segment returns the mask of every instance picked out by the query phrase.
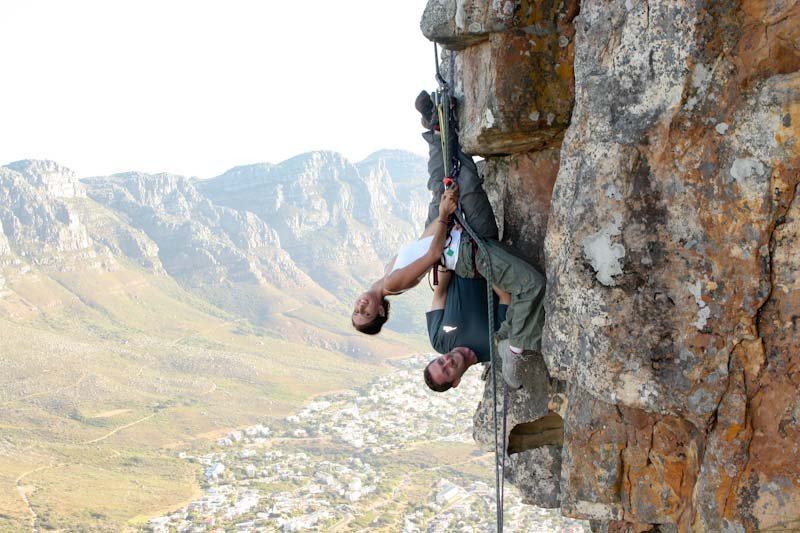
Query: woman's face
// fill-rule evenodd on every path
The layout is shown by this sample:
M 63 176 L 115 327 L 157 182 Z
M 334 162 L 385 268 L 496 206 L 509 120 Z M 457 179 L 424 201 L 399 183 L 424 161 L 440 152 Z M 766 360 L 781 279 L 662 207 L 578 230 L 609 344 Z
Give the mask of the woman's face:
M 366 291 L 358 297 L 354 305 L 352 317 L 352 321 L 355 325 L 360 326 L 372 322 L 376 316 L 383 316 L 385 312 L 379 298 L 375 295 Z

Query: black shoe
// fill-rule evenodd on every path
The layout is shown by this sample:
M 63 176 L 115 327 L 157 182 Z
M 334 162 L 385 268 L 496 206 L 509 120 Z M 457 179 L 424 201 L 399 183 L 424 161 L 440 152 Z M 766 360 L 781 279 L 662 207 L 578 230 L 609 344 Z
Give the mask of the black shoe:
M 429 130 L 438 130 L 438 112 L 428 92 L 424 90 L 417 96 L 415 103 L 415 107 L 420 113 L 422 117 L 421 122 L 423 127 Z

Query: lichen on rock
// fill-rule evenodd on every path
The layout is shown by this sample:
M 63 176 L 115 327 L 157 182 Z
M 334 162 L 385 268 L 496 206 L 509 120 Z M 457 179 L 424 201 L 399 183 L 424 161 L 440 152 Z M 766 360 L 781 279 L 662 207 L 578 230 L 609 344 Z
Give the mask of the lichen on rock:
M 436 5 L 438 19 L 422 23 L 426 35 L 454 51 L 456 90 L 462 101 L 460 139 L 468 152 L 485 156 L 485 173 L 502 220 L 503 238 L 548 274 L 543 358 L 549 378 L 568 384 L 561 403 L 564 431 L 558 501 L 565 515 L 590 519 L 600 531 L 680 530 L 747 531 L 797 524 L 800 499 L 798 365 L 800 301 L 797 297 L 797 190 L 800 174 L 800 5 L 797 1 L 759 2 L 666 1 L 498 2 L 475 0 L 430 0 L 426 18 Z M 551 471 L 545 473 L 520 456 L 508 478 L 547 501 Z M 517 393 L 510 408 L 521 414 L 540 401 Z M 514 423 L 521 428 L 549 415 L 535 409 Z M 484 426 L 487 418 L 476 415 L 476 426 Z M 537 162 L 556 161 L 551 170 Z

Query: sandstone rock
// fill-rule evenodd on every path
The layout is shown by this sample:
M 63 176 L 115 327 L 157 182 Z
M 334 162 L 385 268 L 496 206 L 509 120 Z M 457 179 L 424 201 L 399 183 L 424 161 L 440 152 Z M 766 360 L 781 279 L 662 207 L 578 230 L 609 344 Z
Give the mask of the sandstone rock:
M 568 393 L 551 396 L 550 411 L 562 410 L 565 426 L 560 488 L 563 513 L 592 520 L 595 531 L 745 531 L 796 526 L 800 496 L 798 472 L 798 317 L 797 188 L 800 177 L 800 6 L 796 1 L 723 3 L 704 0 L 607 3 L 585 0 L 564 44 L 562 67 L 574 73 L 574 94 L 566 77 L 541 75 L 559 61 L 552 44 L 540 47 L 545 68 L 538 68 L 524 40 L 525 29 L 514 22 L 472 31 L 454 20 L 431 23 L 428 35 L 458 51 L 455 63 L 456 88 L 462 97 L 461 137 L 469 152 L 486 155 L 486 186 L 497 194 L 505 238 L 535 261 L 542 219 L 532 220 L 549 174 L 535 171 L 544 162 L 560 164 L 552 198 L 545 248 L 548 283 L 544 354 L 550 375 L 569 382 Z M 560 130 L 524 120 L 534 109 L 531 103 L 538 84 L 559 89 L 554 98 L 538 92 L 555 110 L 552 123 L 570 124 L 559 150 Z M 438 2 L 439 18 L 460 8 L 476 20 L 488 20 L 488 3 Z M 518 462 L 511 477 L 545 496 L 549 487 L 536 481 L 542 473 Z M 483 442 L 488 421 L 483 402 L 476 415 L 476 438 Z M 552 30 L 529 33 L 551 40 Z
M 560 477 L 562 453 L 560 445 L 546 445 L 516 453 L 508 457 L 506 465 L 506 480 L 519 490 L 526 504 L 544 508 L 555 508 L 560 507 Z
M 508 1 L 502 2 L 502 7 L 496 3 L 490 4 L 484 0 L 428 0 L 420 25 L 422 33 L 430 40 L 437 42 L 451 49 L 461 49 L 488 39 L 488 33 L 505 30 L 514 10 L 514 2 Z
M 698 530 L 713 530 L 725 525 L 730 528 L 733 508 L 731 504 L 736 501 L 734 496 L 738 479 L 740 479 L 748 459 L 748 444 L 753 437 L 752 425 L 748 423 L 747 410 L 748 396 L 746 388 L 745 370 L 743 363 L 760 368 L 764 361 L 764 355 L 759 341 L 746 341 L 735 349 L 728 387 L 717 412 L 715 423 L 708 436 L 708 441 L 696 487 L 696 515 L 692 526 Z M 752 360 L 747 362 L 752 355 Z
M 684 531 L 689 525 L 692 491 L 700 468 L 699 459 L 703 452 L 703 435 L 688 422 L 677 417 L 658 415 L 635 409 L 623 408 L 598 401 L 576 387 L 570 386 L 567 391 L 569 402 L 565 424 L 565 440 L 562 475 L 562 511 L 569 516 L 607 521 L 619 520 L 647 524 L 674 524 Z
M 776 77 L 756 84 L 750 92 L 732 91 L 735 67 L 723 59 L 715 66 L 706 66 L 696 49 L 713 46 L 700 4 L 651 4 L 647 14 L 642 3 L 627 11 L 622 5 L 610 10 L 588 2 L 577 20 L 578 36 L 588 46 L 576 53 L 576 105 L 573 124 L 564 143 L 561 168 L 555 190 L 547 244 L 549 289 L 545 355 L 552 372 L 585 388 L 606 401 L 653 411 L 685 415 L 699 427 L 713 414 L 727 383 L 729 357 L 734 346 L 749 335 L 752 321 L 769 292 L 769 244 L 778 209 L 796 185 L 794 134 L 782 124 L 787 110 L 798 101 L 796 77 Z M 722 136 L 707 117 L 729 117 L 730 130 Z M 610 39 L 617 47 L 604 49 L 609 57 L 598 56 L 593 50 Z
M 427 4 L 420 23 L 421 31 L 427 38 L 453 50 L 463 49 L 486 40 L 489 34 L 515 30 L 521 33 L 536 35 L 552 32 L 557 25 L 567 23 L 578 11 L 579 2 L 575 0 L 557 3 L 551 1 L 533 2 L 521 0 L 430 0 Z
M 563 441 L 563 418 L 551 410 L 551 404 L 560 403 L 558 398 L 563 385 L 550 379 L 543 358 L 538 354 L 529 354 L 523 370 L 523 387 L 517 391 L 508 391 L 508 400 L 506 406 L 506 434 L 508 455 L 506 459 L 506 478 L 521 490 L 523 497 L 532 504 L 543 507 L 557 507 L 559 500 L 559 487 L 561 467 L 561 445 Z M 474 439 L 486 449 L 494 450 L 495 442 L 491 369 L 488 369 L 483 398 L 477 408 L 474 419 Z M 503 379 L 498 365 L 495 375 L 497 387 L 497 405 L 503 407 Z M 502 412 L 498 412 L 498 436 L 502 439 Z
M 543 37 L 502 33 L 491 35 L 489 40 L 458 53 L 458 67 L 461 73 L 461 85 L 456 84 L 458 92 L 465 95 L 459 117 L 461 127 L 460 138 L 465 152 L 486 156 L 538 149 L 557 139 L 569 123 L 572 104 L 571 44 L 564 48 L 559 48 L 557 34 Z
M 793 523 L 798 493 L 796 431 L 797 388 L 792 379 L 797 334 L 791 316 L 800 308 L 787 272 L 797 268 L 792 202 L 800 179 L 796 111 L 800 98 L 796 68 L 797 49 L 785 45 L 794 38 L 800 14 L 795 4 L 733 7 L 695 3 L 682 5 L 649 3 L 649 12 L 636 12 L 645 6 L 629 6 L 623 15 L 585 2 L 577 23 L 579 43 L 614 43 L 599 57 L 590 46 L 576 49 L 576 109 L 565 141 L 548 234 L 548 314 L 545 353 L 551 371 L 608 402 L 639 408 L 595 415 L 598 420 L 614 419 L 614 446 L 622 447 L 622 429 L 627 436 L 617 472 L 632 472 L 631 422 L 622 413 L 652 411 L 646 418 L 668 420 L 671 433 L 694 442 L 688 468 L 679 470 L 683 483 L 697 481 L 692 496 L 675 489 L 665 474 L 648 474 L 647 485 L 620 484 L 616 501 L 613 481 L 604 491 L 588 464 L 575 466 L 573 458 L 588 456 L 579 425 L 567 416 L 564 459 L 565 513 L 625 523 L 670 523 L 685 531 L 689 514 L 698 530 L 754 530 Z M 573 472 L 589 472 L 582 486 L 592 489 L 574 502 L 604 503 L 611 513 L 568 501 L 579 492 Z M 648 454 L 653 465 L 675 464 L 675 450 L 653 447 Z M 570 394 L 570 409 L 578 402 L 579 394 Z M 659 28 L 668 19 L 679 22 Z
M 442 59 L 449 77 L 451 60 L 454 67 L 454 90 L 460 97 L 461 108 L 459 112 L 460 139 L 465 152 L 484 156 L 526 151 L 540 148 L 558 139 L 569 122 L 573 99 L 573 76 L 574 32 L 572 21 L 577 12 L 577 1 L 559 3 L 499 2 L 484 1 L 440 3 L 432 0 L 428 6 L 428 12 L 469 12 L 484 21 L 484 14 L 496 13 L 492 23 L 474 23 L 496 33 L 437 33 L 434 40 L 451 43 L 454 38 L 468 37 L 462 46 L 479 39 L 481 43 L 468 47 L 451 58 L 452 52 L 444 53 Z M 515 28 L 511 31 L 496 32 L 505 28 Z M 431 18 L 426 14 L 422 23 Z
M 497 216 L 501 217 L 502 223 L 498 226 L 504 228 L 502 236 L 505 242 L 516 247 L 528 260 L 544 273 L 544 252 L 543 247 L 549 212 L 552 192 L 559 166 L 559 150 L 558 147 L 504 157 L 487 158 L 484 172 L 489 190 L 497 189 L 498 200 L 492 202 Z
M 724 519 L 733 524 L 742 524 L 749 530 L 796 527 L 800 502 L 800 445 L 800 354 L 798 350 L 798 316 L 800 312 L 800 282 L 797 275 L 800 258 L 797 245 L 800 240 L 800 204 L 796 187 L 784 216 L 779 209 L 779 217 L 771 242 L 771 272 L 772 290 L 769 298 L 758 315 L 758 339 L 743 343 L 739 357 L 748 401 L 744 401 L 735 388 L 730 396 L 737 400 L 739 415 L 730 423 L 727 432 L 718 424 L 717 433 L 732 450 L 739 453 L 737 460 L 709 462 L 709 466 L 719 472 L 728 472 L 733 463 L 741 473 L 732 491 L 732 498 L 723 500 L 724 493 L 717 492 L 717 504 L 730 503 L 725 509 Z M 800 118 L 793 108 L 792 119 Z M 795 161 L 794 171 L 796 179 L 798 165 Z M 742 407 L 748 408 L 742 417 Z
M 487 174 L 486 168 L 488 163 L 491 163 L 492 159 L 481 159 L 476 161 L 476 166 L 479 174 L 484 181 L 483 185 L 495 216 L 495 220 L 498 228 L 498 239 L 502 240 L 504 233 L 504 210 L 505 192 L 507 176 L 500 172 Z

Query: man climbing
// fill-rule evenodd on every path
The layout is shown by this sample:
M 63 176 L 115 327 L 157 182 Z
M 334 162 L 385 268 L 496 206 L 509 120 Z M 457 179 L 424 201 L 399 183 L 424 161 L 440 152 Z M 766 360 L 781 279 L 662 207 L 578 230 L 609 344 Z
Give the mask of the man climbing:
M 521 387 L 519 367 L 525 350 L 540 351 L 543 320 L 544 278 L 536 269 L 497 241 L 498 232 L 493 211 L 483 188 L 483 182 L 472 159 L 461 151 L 455 132 L 451 132 L 446 148 L 458 161 L 460 168 L 458 178 L 459 201 L 467 223 L 485 244 L 489 256 L 474 253 L 476 247 L 467 232 L 460 232 L 455 272 L 439 272 L 440 282 L 435 289 L 431 308 L 426 317 L 431 345 L 442 355 L 427 366 L 424 372 L 425 383 L 433 390 L 442 391 L 457 386 L 463 373 L 475 363 L 489 361 L 489 337 L 487 323 L 487 298 L 484 278 L 491 272 L 495 296 L 495 331 L 502 322 L 498 336 L 504 339 L 500 345 L 504 379 L 512 389 Z M 439 211 L 438 201 L 444 190 L 445 167 L 438 124 L 438 113 L 428 93 L 424 91 L 417 97 L 416 107 L 422 115 L 422 125 L 429 130 L 422 135 L 429 144 L 429 174 L 428 187 L 432 194 L 428 220 L 433 220 Z
M 490 362 L 490 338 L 487 326 L 487 298 L 486 283 L 483 278 L 465 278 L 456 275 L 451 271 L 439 269 L 439 283 L 435 288 L 430 311 L 426 315 L 429 338 L 432 346 L 437 352 L 443 355 L 431 362 L 424 371 L 425 383 L 434 391 L 441 392 L 457 386 L 463 373 L 473 364 Z M 494 287 L 494 305 L 495 332 L 505 319 L 510 298 L 508 293 L 500 291 Z
M 438 352 L 444 354 L 457 347 L 463 347 L 473 351 L 483 361 L 489 361 L 489 338 L 487 330 L 487 293 L 485 280 L 481 277 L 464 277 L 455 275 L 441 266 L 437 266 L 439 282 L 435 287 L 430 311 L 425 315 L 431 346 Z M 493 210 L 483 187 L 483 181 L 472 159 L 461 152 L 457 139 L 454 135 L 449 148 L 459 160 L 461 167 L 458 183 L 459 200 L 471 226 L 483 239 L 498 239 L 498 230 Z M 438 120 L 438 114 L 430 95 L 422 90 L 415 102 L 415 106 L 422 116 L 422 125 L 427 131 L 422 135 L 429 145 L 429 158 L 428 162 L 429 178 L 427 185 L 432 194 L 427 221 L 432 221 L 438 212 L 440 199 L 445 191 L 445 171 Z M 508 293 L 498 291 L 495 286 L 494 314 L 496 318 L 495 331 L 504 320 L 510 299 Z M 457 228 L 459 241 L 463 233 Z
M 435 392 L 442 392 L 457 387 L 464 373 L 476 363 L 490 363 L 489 346 L 490 340 L 487 328 L 487 312 L 485 282 L 479 278 L 463 278 L 449 271 L 440 272 L 440 285 L 435 288 L 432 306 L 426 317 L 431 344 L 441 355 L 427 365 L 423 373 L 426 385 Z M 502 375 L 509 387 L 516 389 L 521 387 L 521 364 L 525 359 L 524 350 L 510 347 L 507 337 L 500 340 L 498 349 L 502 362 Z M 502 322 L 504 326 L 497 336 L 508 336 L 508 329 L 505 320 L 511 294 L 499 290 L 496 285 L 494 291 L 497 297 L 495 304 L 495 331 Z M 528 330 L 535 340 L 524 340 L 522 346 L 541 346 L 534 338 L 541 337 L 541 322 Z M 535 315 L 543 321 L 543 311 Z M 540 348 L 527 348 L 536 352 Z M 451 298 L 449 305 L 445 298 Z
M 483 182 L 472 159 L 461 151 L 453 127 L 443 143 L 438 122 L 438 112 L 429 94 L 424 91 L 417 97 L 416 107 L 422 115 L 422 124 L 427 130 L 422 136 L 429 143 L 428 188 L 432 194 L 425 231 L 420 239 L 400 249 L 384 270 L 384 276 L 373 283 L 355 302 L 352 315 L 353 326 L 364 334 L 378 334 L 388 318 L 389 306 L 386 297 L 399 294 L 416 285 L 424 274 L 444 257 L 447 268 L 454 271 L 453 281 L 434 295 L 434 305 L 438 298 L 442 307 L 432 306 L 434 311 L 451 309 L 450 316 L 474 316 L 478 309 L 487 309 L 486 298 L 471 297 L 484 277 L 491 274 L 493 287 L 504 305 L 508 305 L 503 324 L 498 333 L 511 342 L 501 350 L 504 378 L 511 387 L 520 388 L 518 365 L 524 350 L 539 350 L 543 318 L 544 278 L 538 271 L 497 241 L 498 233 L 493 211 L 483 188 Z M 468 347 L 464 335 L 486 335 L 475 346 L 480 357 L 488 360 L 489 333 L 486 323 L 476 331 L 472 319 L 462 327 L 434 319 L 428 321 L 432 344 L 438 350 L 443 350 L 446 341 L 461 348 L 458 354 L 472 354 L 477 361 L 476 349 Z M 487 248 L 487 254 L 473 252 L 478 246 L 462 228 L 449 224 L 450 215 L 456 211 L 456 200 L 467 223 Z M 445 187 L 446 167 L 454 161 L 459 169 L 457 182 L 450 190 Z M 452 158 L 445 159 L 442 154 L 445 150 Z M 444 334 L 458 332 L 450 337 Z
M 431 346 L 439 353 L 444 354 L 458 347 L 468 348 L 477 354 L 481 362 L 487 362 L 489 358 L 489 335 L 487 329 L 487 298 L 486 283 L 483 278 L 466 278 L 454 275 L 453 272 L 439 267 L 439 284 L 435 286 L 430 310 L 425 314 Z M 505 319 L 508 306 L 510 302 L 510 295 L 495 287 L 493 306 L 496 331 Z

